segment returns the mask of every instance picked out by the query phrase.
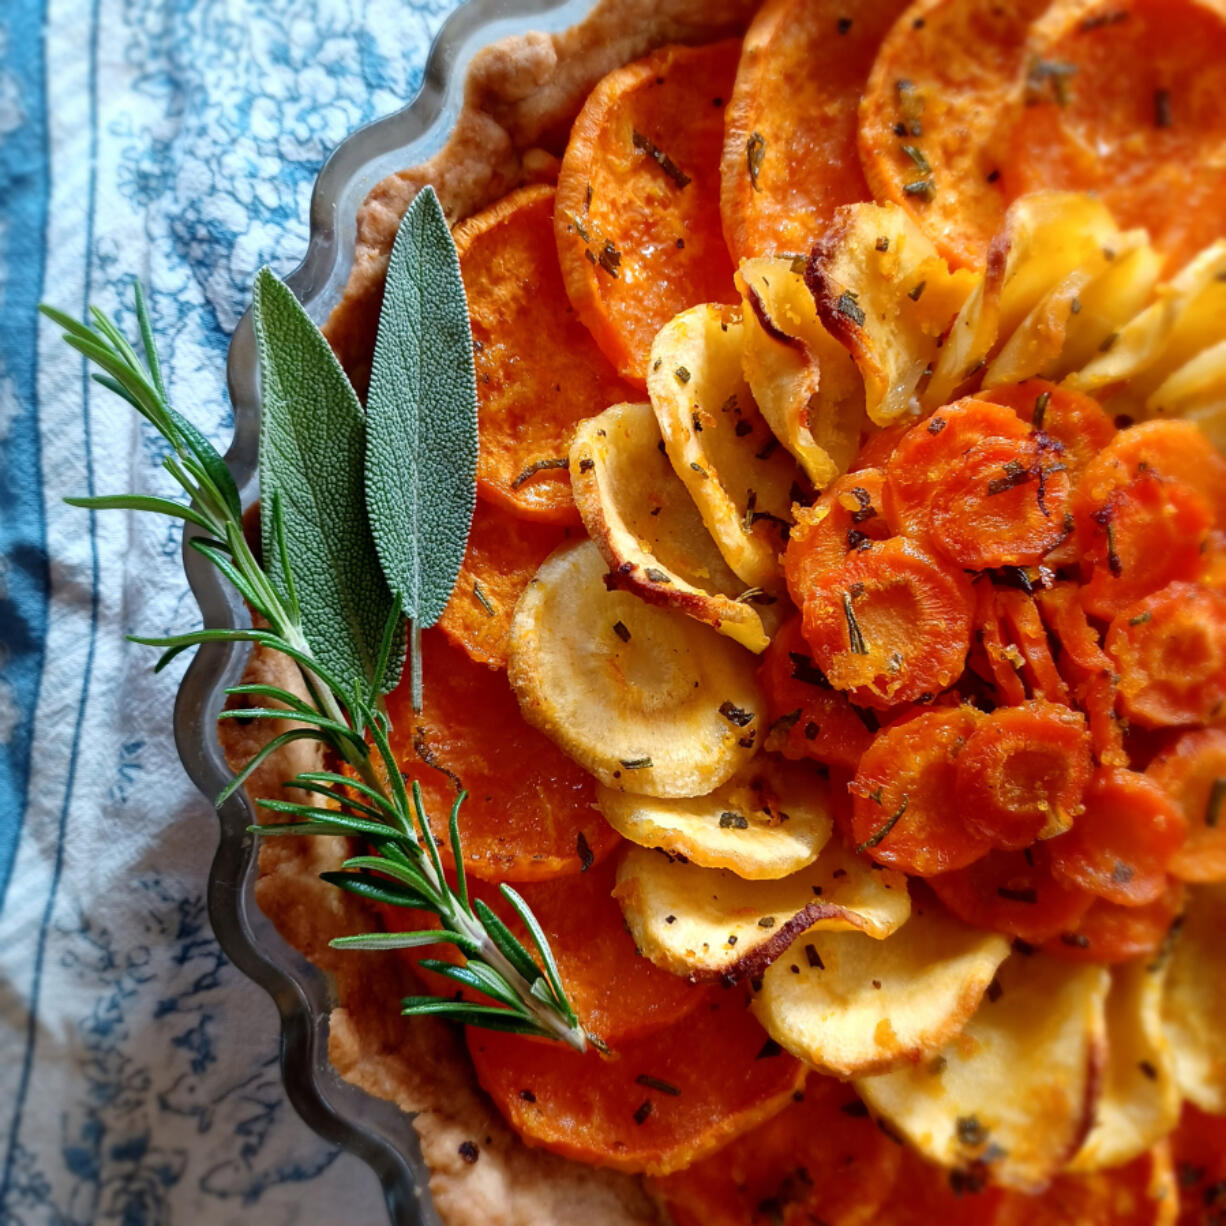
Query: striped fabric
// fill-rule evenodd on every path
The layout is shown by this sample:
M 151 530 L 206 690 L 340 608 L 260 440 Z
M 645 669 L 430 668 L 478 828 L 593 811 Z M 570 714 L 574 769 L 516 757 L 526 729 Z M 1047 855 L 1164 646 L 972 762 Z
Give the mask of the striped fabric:
M 173 403 L 221 443 L 229 435 L 223 364 L 228 336 L 247 304 L 253 273 L 265 261 L 284 274 L 304 253 L 310 185 L 327 151 L 357 125 L 396 108 L 418 88 L 429 41 L 455 0 L 0 0 L 0 1041 L 0 1222 L 5 1226 L 376 1222 L 386 1220 L 373 1174 L 317 1139 L 292 1113 L 279 1082 L 274 1005 L 225 960 L 209 931 L 202 890 L 215 843 L 215 821 L 180 769 L 168 726 L 182 663 L 154 678 L 151 651 L 124 643 L 125 632 L 165 634 L 199 624 L 180 569 L 178 530 L 167 521 L 117 512 L 94 515 L 62 504 L 67 494 L 172 491 L 157 468 L 160 442 L 115 397 L 89 380 L 81 362 L 34 313 L 41 299 L 79 316 L 95 302 L 132 330 L 130 279 L 138 275 L 148 289 Z

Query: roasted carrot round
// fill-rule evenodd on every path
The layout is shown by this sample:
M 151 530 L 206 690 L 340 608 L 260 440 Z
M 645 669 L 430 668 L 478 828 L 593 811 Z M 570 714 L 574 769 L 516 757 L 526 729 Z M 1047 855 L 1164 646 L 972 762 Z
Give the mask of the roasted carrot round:
M 1082 797 L 1092 770 L 1089 735 L 1082 714 L 1059 704 L 1034 700 L 1018 707 L 1002 707 L 978 723 L 957 759 L 955 799 L 968 824 L 998 848 L 1021 849 L 1041 837 L 1049 837 L 1070 827 L 1082 810 Z
M 566 463 L 570 434 L 576 422 L 637 395 L 618 375 L 573 313 L 563 284 L 553 236 L 554 192 L 548 185 L 519 189 L 457 227 L 454 234 L 467 296 L 475 348 L 480 440 L 477 475 L 479 495 L 520 515 L 560 523 L 580 523 L 571 495 Z
M 1011 408 L 1025 422 L 1060 443 L 1063 447 L 1062 460 L 1074 484 L 1091 459 L 1110 443 L 1116 433 L 1116 427 L 1096 400 L 1084 394 L 1060 387 L 1044 380 L 1033 379 L 1017 384 L 1000 385 L 978 393 L 979 398 Z
M 977 444 L 991 439 L 1022 440 L 1030 433 L 1029 427 L 1009 408 L 973 398 L 966 398 L 938 410 L 927 419 L 910 428 L 896 444 L 886 464 L 885 510 L 894 530 L 923 540 L 927 533 L 933 496 L 946 474 L 960 464 L 967 452 Z
M 730 97 L 740 51 L 738 39 L 696 47 L 668 46 L 608 74 L 591 92 L 573 126 L 559 175 L 554 223 L 557 249 L 570 302 L 604 353 L 625 378 L 644 384 L 652 341 L 660 328 L 681 311 L 703 302 L 739 302 L 719 216 L 720 164 L 724 133 L 724 103 Z M 558 338 L 545 334 L 544 341 L 552 347 Z M 606 403 L 635 397 L 617 396 Z
M 991 843 L 965 820 L 965 814 L 951 800 L 956 786 L 958 758 L 983 716 L 972 708 L 963 706 L 916 711 L 882 731 L 864 754 L 850 789 L 853 796 L 852 833 L 857 848 L 879 863 L 922 877 L 943 873 L 969 865 L 987 852 Z
M 792 760 L 807 758 L 853 770 L 873 739 L 864 714 L 857 712 L 844 694 L 834 689 L 816 664 L 801 628 L 801 617 L 795 616 L 777 632 L 762 657 L 757 675 L 767 697 L 770 726 L 767 747 Z
M 1085 792 L 1085 808 L 1071 830 L 1046 843 L 1051 852 L 1052 871 L 1061 881 L 1123 906 L 1141 906 L 1159 899 L 1166 886 L 1167 865 L 1184 840 L 1187 822 L 1167 793 L 1151 779 L 1130 770 L 1101 768 L 1095 772 Z
M 972 595 L 962 571 L 941 562 L 910 540 L 895 537 L 865 552 L 855 552 L 841 568 L 823 575 L 803 600 L 803 629 L 819 666 L 836 688 L 846 691 L 855 704 L 883 709 L 936 694 L 951 685 L 962 672 L 969 644 Z
M 974 643 L 970 664 L 992 688 L 994 701 L 999 705 L 1016 706 L 1026 701 L 1027 693 L 1021 674 L 1026 660 L 1019 648 L 1007 636 L 1003 621 L 1001 608 L 997 600 L 998 592 L 986 576 L 979 576 L 975 582 Z
M 1007 934 L 1036 945 L 1075 929 L 1095 899 L 1087 890 L 1060 881 L 1052 874 L 1048 841 L 1020 851 L 992 851 L 968 867 L 930 878 L 929 884 L 945 906 L 967 924 Z
M 888 1198 L 873 1215 L 863 1220 L 875 1226 L 994 1226 L 1005 1193 L 1001 1189 L 989 1186 L 981 1178 L 958 1178 L 958 1174 L 926 1161 L 909 1145 L 902 1152 L 901 1169 Z M 794 1225 L 785 1219 L 786 1226 Z
M 1185 1100 L 1179 1123 L 1171 1138 L 1173 1156 L 1178 1174 L 1180 1210 L 1177 1226 L 1220 1226 L 1220 1215 L 1215 1212 L 1226 1204 L 1226 1116 L 1209 1115 Z
M 1059 672 L 1053 659 L 1050 642 L 1034 599 L 1029 593 L 1011 588 L 997 588 L 995 595 L 995 603 L 1006 637 L 1016 648 L 1023 662 L 1023 675 L 1033 697 L 1067 705 L 1069 701 L 1068 687 Z
M 1176 583 L 1121 610 L 1111 622 L 1104 643 L 1119 675 L 1120 704 L 1125 715 L 1143 727 L 1185 726 L 1210 722 L 1221 715 L 1226 699 L 1226 594 L 1191 583 Z
M 747 30 L 727 117 L 721 176 L 721 208 L 724 236 L 734 261 L 763 254 L 808 252 L 839 206 L 872 198 L 861 171 L 857 145 L 857 105 L 883 34 L 905 6 L 905 0 L 863 0 L 851 10 L 839 0 L 769 0 Z
M 874 1220 L 875 1209 L 889 1196 L 902 1161 L 902 1148 L 882 1133 L 850 1086 L 813 1072 L 805 1082 L 804 1091 L 777 1116 L 744 1136 L 738 1143 L 654 1184 L 653 1191 L 662 1199 L 675 1226 L 740 1226 L 775 1219 L 790 1223 L 821 1222 L 831 1226 L 854 1226 Z
M 1202 498 L 1188 486 L 1164 480 L 1151 471 L 1144 471 L 1104 494 L 1093 473 L 1097 461 L 1091 464 L 1073 498 L 1077 539 L 1089 577 L 1081 591 L 1082 604 L 1091 615 L 1110 620 L 1124 608 L 1177 580 L 1196 580 L 1203 567 L 1203 547 L 1211 521 L 1209 509 Z
M 1170 873 L 1188 882 L 1212 882 L 1226 880 L 1226 730 L 1211 728 L 1184 733 L 1170 748 L 1156 757 L 1146 769 L 1146 774 L 1163 788 L 1181 811 L 1187 823 L 1187 838 L 1169 862 Z
M 673 1025 L 650 1036 L 617 1044 L 609 1060 L 590 1049 L 583 1056 L 554 1042 L 470 1029 L 466 1037 L 479 1081 L 516 1132 L 529 1143 L 579 1161 L 629 1172 L 667 1174 L 690 1165 L 783 1109 L 803 1083 L 804 1067 L 769 1041 L 737 992 L 722 992 L 709 1004 Z
M 1014 131 L 1002 169 L 1009 198 L 1042 189 L 1091 191 L 1100 196 L 1122 228 L 1146 227 L 1156 247 L 1168 255 L 1171 272 L 1220 234 L 1226 199 L 1226 168 L 1220 159 L 1226 136 L 1226 13 L 1211 0 L 1060 0 L 1031 37 L 1027 104 Z
M 564 526 L 520 518 L 482 499 L 478 499 L 466 548 L 465 556 L 451 597 L 437 625 L 452 643 L 463 648 L 474 661 L 499 669 L 506 665 L 506 641 L 517 600 L 546 557 L 571 534 Z
M 870 550 L 874 544 L 889 537 L 891 532 L 883 513 L 883 474 L 880 469 L 866 469 L 837 478 L 824 492 L 814 507 L 799 512 L 784 554 L 784 567 L 789 589 L 795 603 L 802 604 L 805 596 L 825 574 L 838 568 L 852 553 Z
M 1169 879 L 1162 895 L 1153 902 L 1140 906 L 1125 906 L 1097 898 L 1074 929 L 1064 932 L 1043 946 L 1048 953 L 1070 960 L 1109 964 L 1116 964 L 1140 957 L 1151 956 L 1160 950 L 1183 907 L 1184 889 L 1180 882 Z
M 581 871 L 585 863 L 602 860 L 621 840 L 594 808 L 595 783 L 591 776 L 521 718 L 518 703 L 504 674 L 477 663 L 436 630 L 423 634 L 424 711 L 413 714 L 407 679 L 387 697 L 393 751 L 410 776 L 419 781 L 430 822 L 440 840 L 445 862 L 451 862 L 446 826 L 459 786 L 469 791 L 459 818 L 467 869 L 481 879 L 518 882 L 544 880 Z
M 1021 103 L 1020 75 L 1030 23 L 1051 0 L 919 0 L 903 13 L 881 44 L 860 105 L 860 154 L 868 182 L 877 201 L 893 201 L 907 210 L 947 260 L 962 266 L 982 266 L 988 244 L 1003 222 L 1005 204 L 999 181 L 1008 150 L 1004 138 Z
M 935 484 L 930 509 L 930 529 L 933 544 L 958 565 L 970 569 L 1037 565 L 1048 551 L 1061 542 L 1066 534 L 1064 521 L 1070 493 L 1069 475 L 1064 467 L 1060 445 L 1040 434 L 1027 439 L 989 439 L 977 444 Z
M 1181 483 L 1199 494 L 1210 509 L 1216 525 L 1226 527 L 1226 461 L 1196 424 L 1186 420 L 1157 419 L 1136 424 L 1119 432 L 1101 450 L 1094 464 L 1094 479 L 1100 492 L 1126 484 L 1139 473 L 1150 471 L 1169 481 Z
M 1075 689 L 1076 700 L 1087 716 L 1094 756 L 1100 767 L 1127 767 L 1130 763 L 1124 740 L 1124 722 L 1118 713 L 1118 683 L 1116 674 L 1109 671 L 1084 679 Z
M 1060 645 L 1060 665 L 1067 673 L 1070 664 L 1078 679 L 1111 671 L 1112 662 L 1103 649 L 1099 632 L 1091 626 L 1079 598 L 1078 585 L 1068 582 L 1062 582 L 1038 593 L 1036 598 L 1044 623 Z

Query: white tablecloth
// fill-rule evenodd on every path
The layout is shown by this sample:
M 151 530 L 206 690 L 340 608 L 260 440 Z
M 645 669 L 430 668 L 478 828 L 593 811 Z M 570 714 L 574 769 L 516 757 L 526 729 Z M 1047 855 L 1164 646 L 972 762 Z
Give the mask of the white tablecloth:
M 357 125 L 401 106 L 418 88 L 429 42 L 455 0 L 0 0 L 0 750 L 0 1222 L 7 1226 L 329 1223 L 386 1222 L 376 1179 L 364 1165 L 323 1143 L 295 1117 L 280 1086 L 274 1006 L 227 962 L 210 933 L 202 893 L 217 834 L 210 806 L 184 778 L 170 735 L 170 713 L 183 663 L 154 678 L 152 650 L 124 643 L 125 632 L 167 633 L 199 624 L 181 572 L 177 528 L 158 518 L 68 509 L 66 494 L 165 491 L 157 441 L 113 395 L 86 380 L 82 363 L 33 312 L 40 297 L 79 317 L 92 301 L 132 328 L 130 278 L 140 276 L 149 291 L 173 403 L 223 443 L 229 434 L 223 365 L 228 336 L 248 303 L 253 272 L 265 261 L 285 274 L 305 252 L 310 185 L 329 149 Z

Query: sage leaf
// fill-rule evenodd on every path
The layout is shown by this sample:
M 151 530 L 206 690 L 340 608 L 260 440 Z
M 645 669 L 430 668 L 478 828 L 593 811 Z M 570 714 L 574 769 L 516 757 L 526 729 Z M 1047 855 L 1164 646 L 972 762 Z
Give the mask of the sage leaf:
M 302 632 L 312 653 L 349 693 L 359 683 L 365 690 L 376 671 L 384 629 L 394 604 L 384 579 L 366 515 L 363 474 L 366 430 L 361 405 L 331 348 L 288 287 L 265 267 L 256 275 L 253 317 L 260 362 L 261 417 L 259 459 L 261 496 L 265 509 L 278 504 L 286 549 L 280 549 L 273 514 L 262 515 L 264 565 L 275 590 L 287 602 L 291 591 L 285 561 L 292 567 Z M 383 687 L 390 690 L 399 673 L 399 665 L 389 668 Z
M 366 496 L 369 517 L 384 574 L 412 625 L 411 654 L 413 706 L 420 710 L 419 634 L 438 620 L 452 593 L 464 555 L 476 499 L 477 398 L 471 330 L 457 253 L 434 189 L 427 187 L 417 195 L 403 217 L 391 253 L 375 348 L 367 406 Z

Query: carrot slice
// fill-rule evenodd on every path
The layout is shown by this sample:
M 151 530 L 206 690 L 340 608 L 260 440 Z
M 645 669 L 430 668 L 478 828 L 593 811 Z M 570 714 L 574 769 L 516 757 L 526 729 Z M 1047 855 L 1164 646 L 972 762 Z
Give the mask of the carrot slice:
M 1050 869 L 1049 842 L 1020 851 L 993 851 L 965 869 L 932 877 L 929 884 L 945 906 L 965 923 L 1010 935 L 1036 945 L 1074 929 L 1094 901 L 1092 893 L 1057 880 Z
M 1116 427 L 1097 401 L 1088 396 L 1042 380 L 1034 379 L 1017 384 L 997 386 L 978 393 L 979 398 L 1009 407 L 1024 421 L 1059 442 L 1063 446 L 1062 459 L 1074 484 L 1094 456 L 1111 442 L 1116 433 Z
M 731 94 L 741 44 L 736 39 L 698 47 L 668 46 L 608 74 L 590 93 L 572 129 L 559 176 L 554 220 L 557 250 L 570 302 L 604 353 L 625 378 L 643 385 L 652 341 L 660 328 L 681 311 L 703 302 L 739 303 L 718 214 L 719 170 L 724 131 L 723 103 Z M 542 329 L 545 343 L 558 343 Z
M 721 177 L 721 208 L 724 236 L 734 261 L 763 254 L 808 252 L 840 205 L 871 199 L 858 157 L 856 108 L 882 37 L 905 5 L 905 0 L 868 0 L 850 8 L 839 0 L 769 0 L 747 30 L 727 118 Z
M 798 605 L 823 575 L 840 567 L 852 552 L 870 550 L 874 543 L 888 538 L 892 534 L 883 513 L 883 474 L 880 469 L 863 469 L 839 478 L 828 487 L 814 507 L 800 511 L 790 533 L 784 556 L 784 567 L 790 593 Z
M 1002 140 L 1022 102 L 1019 78 L 1030 21 L 1047 7 L 1048 0 L 919 0 L 902 14 L 881 44 L 860 107 L 859 152 L 874 199 L 903 205 L 949 262 L 968 267 L 983 265 L 988 244 L 1003 222 L 1005 202 L 1000 186 Z
M 1053 874 L 1062 881 L 1124 906 L 1139 906 L 1156 901 L 1165 890 L 1167 865 L 1185 838 L 1187 823 L 1167 793 L 1150 778 L 1127 769 L 1098 769 L 1085 792 L 1085 809 L 1070 831 L 1050 841 Z
M 855 552 L 840 569 L 824 574 L 805 597 L 803 607 L 804 631 L 818 664 L 836 688 L 845 690 L 855 704 L 883 709 L 938 693 L 952 684 L 962 672 L 969 646 L 972 593 L 963 572 L 940 562 L 910 540 L 895 537 L 866 552 Z
M 921 876 L 945 873 L 969 865 L 989 851 L 989 841 L 967 823 L 962 812 L 949 802 L 956 785 L 957 759 L 983 716 L 969 706 L 924 710 L 893 724 L 879 734 L 862 758 L 850 790 L 853 796 L 852 835 L 858 849 L 882 864 Z
M 794 761 L 806 758 L 854 770 L 873 738 L 864 714 L 857 712 L 844 694 L 834 689 L 814 661 L 802 631 L 800 616 L 795 616 L 780 629 L 764 652 L 757 676 L 767 696 L 770 725 L 767 747 Z
M 777 1116 L 741 1138 L 738 1143 L 653 1184 L 676 1226 L 742 1226 L 774 1220 L 788 1223 L 823 1222 L 830 1226 L 859 1226 L 870 1221 L 891 1192 L 902 1161 L 902 1149 L 877 1127 L 852 1088 L 832 1078 L 810 1073 L 802 1093 Z
M 1076 700 L 1088 717 L 1094 755 L 1100 765 L 1106 767 L 1128 767 L 1130 761 L 1124 741 L 1123 722 L 1117 713 L 1118 697 L 1118 685 L 1115 674 L 1108 672 L 1088 679 L 1076 688 Z
M 1122 228 L 1146 227 L 1155 246 L 1169 257 L 1168 269 L 1177 269 L 1219 234 L 1226 203 L 1226 171 L 1221 162 L 1226 143 L 1226 18 L 1219 5 L 1198 0 L 1061 0 L 1034 30 L 1027 103 L 1014 131 L 1003 170 L 1009 199 L 1032 191 L 1051 188 L 1094 192 L 1103 200 Z
M 1002 1189 L 988 1186 L 983 1169 L 949 1170 L 926 1161 L 909 1147 L 902 1151 L 901 1169 L 888 1198 L 876 1213 L 863 1220 L 877 1226 L 993 1226 L 1005 1195 Z
M 1009 408 L 973 398 L 966 398 L 940 409 L 927 419 L 912 427 L 897 443 L 886 465 L 885 508 L 893 530 L 922 540 L 928 533 L 931 501 L 946 474 L 960 463 L 966 452 L 976 445 L 990 439 L 1021 440 L 1031 433 L 1026 424 Z
M 1042 617 L 1050 632 L 1060 644 L 1062 665 L 1070 662 L 1079 674 L 1095 675 L 1111 671 L 1112 663 L 1102 647 L 1099 633 L 1090 625 L 1080 601 L 1078 586 L 1064 581 L 1038 593 L 1036 598 Z
M 1182 910 L 1185 891 L 1181 883 L 1169 879 L 1162 895 L 1153 902 L 1140 906 L 1124 906 L 1097 898 L 1075 928 L 1046 943 L 1043 949 L 1067 960 L 1114 964 L 1158 953 Z
M 874 468 L 884 468 L 899 442 L 911 428 L 910 422 L 900 422 L 887 427 L 876 429 L 865 438 L 859 452 L 849 466 L 848 473 L 855 473 Z
M 1226 731 L 1215 728 L 1187 732 L 1149 764 L 1145 773 L 1169 794 L 1187 821 L 1187 839 L 1170 861 L 1169 870 L 1178 877 L 1189 882 L 1213 882 L 1226 879 Z
M 1175 1195 L 1175 1179 L 1168 1147 L 1164 1144 L 1124 1165 L 1084 1174 L 1066 1174 L 1057 1177 L 1045 1191 L 1035 1197 L 1011 1191 L 1005 1194 L 992 1226 L 1173 1226 L 1172 1201 Z
M 996 606 L 1009 639 L 1016 647 L 1025 665 L 1023 674 L 1034 697 L 1067 705 L 1069 701 L 1068 689 L 1055 664 L 1045 628 L 1033 597 L 1024 591 L 1008 588 L 998 588 L 995 597 Z
M 1092 770 L 1089 738 L 1083 715 L 1057 703 L 1035 701 L 1016 707 L 1003 707 L 992 713 L 973 730 L 956 762 L 956 797 L 968 823 L 996 847 L 1019 850 L 1039 838 L 1066 830 L 1082 810 L 1082 797 Z
M 452 595 L 437 625 L 452 643 L 464 649 L 472 660 L 498 669 L 506 666 L 506 641 L 517 600 L 546 557 L 572 533 L 567 527 L 520 518 L 478 498 L 463 562 Z
M 1191 583 L 1176 583 L 1121 610 L 1111 622 L 1104 644 L 1120 675 L 1119 688 L 1121 708 L 1128 717 L 1146 728 L 1208 723 L 1219 716 L 1226 701 L 1226 594 Z
M 971 664 L 993 688 L 995 700 L 999 705 L 1016 706 L 1026 701 L 1027 696 L 1021 673 L 1025 660 L 1016 644 L 1007 640 L 1002 621 L 1002 610 L 997 601 L 997 591 L 986 576 L 980 576 L 975 583 L 976 604 L 974 618 L 976 647 Z M 978 663 L 981 651 L 984 668 Z
M 738 993 L 727 991 L 683 1020 L 652 1035 L 616 1045 L 611 1061 L 591 1050 L 582 1055 L 549 1041 L 470 1029 L 466 1038 L 479 1081 L 517 1133 L 529 1143 L 592 1165 L 662 1175 L 686 1167 L 783 1109 L 803 1083 L 804 1067 L 767 1038 Z
M 968 569 L 1035 565 L 1065 537 L 1064 517 L 1070 494 L 1070 481 L 1062 459 L 1061 445 L 1041 434 L 1025 440 L 988 439 L 974 446 L 957 464 L 950 467 L 936 485 L 930 508 L 930 527 L 933 543 L 949 558 Z
M 1209 1115 L 1185 1100 L 1179 1124 L 1171 1139 L 1179 1186 L 1180 1212 L 1177 1226 L 1220 1226 L 1222 1210 L 1226 1210 L 1226 1116 Z
M 572 312 L 559 269 L 552 231 L 554 192 L 548 185 L 519 189 L 457 227 L 454 234 L 467 295 L 475 349 L 479 413 L 478 493 L 520 515 L 560 523 L 580 523 L 571 495 L 566 460 L 571 430 L 576 422 L 637 395 L 620 378 Z
M 438 632 L 427 632 L 422 639 L 425 706 L 419 716 L 412 712 L 407 680 L 387 697 L 392 746 L 402 764 L 421 763 L 411 774 L 421 785 L 425 807 L 440 842 L 445 863 L 451 864 L 446 825 L 459 785 L 470 792 L 459 817 L 467 870 L 485 880 L 522 882 L 541 880 L 581 871 L 585 863 L 605 858 L 621 840 L 594 809 L 595 783 L 591 776 L 524 720 L 505 675 L 478 664 Z
M 1123 485 L 1112 484 L 1118 472 L 1101 481 L 1097 460 L 1090 465 L 1072 500 L 1077 539 L 1090 575 L 1081 592 L 1084 607 L 1092 615 L 1109 620 L 1126 607 L 1175 581 L 1196 579 L 1203 568 L 1203 549 L 1210 523 L 1210 512 L 1204 500 L 1188 486 L 1165 481 L 1152 471 L 1143 470 Z

